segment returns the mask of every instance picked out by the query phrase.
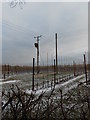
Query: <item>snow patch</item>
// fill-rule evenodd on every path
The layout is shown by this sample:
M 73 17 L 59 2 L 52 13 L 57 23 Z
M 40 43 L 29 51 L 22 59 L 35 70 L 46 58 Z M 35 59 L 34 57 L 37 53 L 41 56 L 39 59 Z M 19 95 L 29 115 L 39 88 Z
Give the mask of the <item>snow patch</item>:
M 60 88 L 63 89 L 64 93 L 68 92 L 67 91 L 72 89 L 77 86 L 78 82 L 85 81 L 85 79 L 81 80 L 80 79 L 85 77 L 85 75 L 80 75 L 82 76 L 79 76 L 70 80 L 65 82 L 66 83 L 59 84 L 55 86 L 55 90 Z M 30 94 L 34 92 L 37 94 L 35 95 L 41 94 L 43 92 L 50 92 L 52 90 L 50 86 L 49 88 L 46 88 L 35 91 L 30 90 L 26 90 L 26 93 Z M 70 86 L 70 84 L 71 84 L 71 85 Z M 69 86 L 69 87 L 68 88 L 68 86 Z
M 0 80 L 0 85 L 5 84 L 7 84 L 15 82 L 19 82 L 21 80 L 13 80 L 11 81 L 3 81 L 5 82 L 1 81 Z

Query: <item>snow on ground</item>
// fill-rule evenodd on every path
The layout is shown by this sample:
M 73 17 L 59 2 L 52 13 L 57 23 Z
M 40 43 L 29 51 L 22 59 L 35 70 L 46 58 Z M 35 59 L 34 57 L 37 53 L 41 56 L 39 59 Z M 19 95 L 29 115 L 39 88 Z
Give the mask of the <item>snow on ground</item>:
M 27 92 L 26 93 L 30 94 L 32 91 L 33 93 L 33 91 L 28 89 L 31 88 L 31 84 L 32 80 L 31 82 L 30 78 L 29 78 L 25 80 L 18 79 L 12 80 L 8 80 L 0 79 L 0 86 L 5 85 L 3 87 L 8 89 L 9 85 L 10 84 L 14 83 L 15 84 L 19 84 L 17 85 L 21 87 L 26 89 L 23 89 Z M 85 75 L 81 75 L 77 77 L 76 77 L 65 82 L 60 84 L 56 84 L 55 89 L 57 91 L 59 90 L 57 89 L 62 89 L 63 93 L 65 93 L 69 90 L 77 86 L 78 83 L 81 82 L 85 81 Z M 49 88 L 45 88 L 37 90 L 34 91 L 34 92 L 38 95 L 42 93 L 43 92 L 47 92 L 45 93 L 49 92 L 48 93 L 52 90 L 50 86 Z M 40 87 L 39 85 L 38 87 Z
M 79 82 L 84 82 L 85 81 L 85 77 L 84 79 L 85 75 L 82 75 L 75 78 L 71 79 L 70 80 L 66 82 L 61 84 L 57 84 L 55 87 L 55 90 L 59 89 L 59 88 L 63 90 L 64 94 L 67 92 L 69 91 L 67 90 L 70 90 L 74 88 L 78 85 Z M 30 90 L 26 90 L 26 93 L 31 94 L 31 92 L 36 92 L 36 95 L 43 93 L 41 92 L 46 92 L 47 93 L 51 91 L 52 90 L 50 86 L 49 88 L 42 89 L 35 91 Z
M 4 81 L 3 83 L 0 79 L 0 85 L 5 84 L 9 83 L 7 84 L 15 82 L 19 82 L 21 80 L 14 80 L 10 81 L 12 80 L 8 81 Z
M 4 79 L 0 79 L 0 83 L 2 80 Z

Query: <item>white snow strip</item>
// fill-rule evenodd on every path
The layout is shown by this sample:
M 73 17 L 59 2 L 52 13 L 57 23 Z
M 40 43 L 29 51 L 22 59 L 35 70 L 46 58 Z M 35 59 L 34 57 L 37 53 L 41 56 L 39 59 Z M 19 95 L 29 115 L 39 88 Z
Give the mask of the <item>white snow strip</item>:
M 86 75 L 82 75 L 80 76 L 79 76 L 68 81 L 64 83 L 56 85 L 55 88 L 55 89 L 62 88 L 63 88 L 65 93 L 69 90 L 77 86 L 77 83 L 73 83 L 76 82 L 80 82 L 80 78 L 82 78 Z M 47 92 L 51 91 L 51 87 L 47 88 L 39 90 L 36 91 L 36 94 L 41 94 L 43 92 Z M 26 90 L 26 93 L 31 94 L 31 92 L 34 92 L 31 90 Z M 69 83 L 70 84 L 74 84 L 72 85 L 68 88 Z
M 36 91 L 28 90 L 26 90 L 26 92 L 27 94 L 36 93 L 36 95 L 41 94 L 43 92 L 47 92 L 51 90 L 51 88 L 44 88 L 46 89 L 41 89 Z
M 0 85 L 9 83 L 18 82 L 21 80 L 12 80 L 14 81 L 9 81 L 1 82 L 0 80 Z
M 1 82 L 3 79 L 0 79 Z
M 60 88 L 60 85 L 63 86 L 68 85 L 66 84 L 74 83 L 72 82 L 77 81 L 81 78 L 85 76 L 86 75 L 83 75 L 79 76 L 70 80 L 66 82 L 59 85 Z

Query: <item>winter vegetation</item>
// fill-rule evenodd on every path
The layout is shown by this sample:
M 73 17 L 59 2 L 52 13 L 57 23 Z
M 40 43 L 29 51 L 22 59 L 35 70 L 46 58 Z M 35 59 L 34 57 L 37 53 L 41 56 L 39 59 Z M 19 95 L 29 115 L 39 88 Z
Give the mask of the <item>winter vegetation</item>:
M 40 67 L 43 68 L 42 72 L 37 75 L 37 73 L 35 73 L 35 79 L 34 90 L 32 90 L 32 72 L 18 71 L 18 69 L 17 68 L 17 72 L 13 71 L 13 66 L 11 70 L 14 72 L 9 71 L 9 77 L 8 74 L 8 68 L 6 68 L 7 72 L 3 67 L 3 72 L 7 73 L 6 78 L 0 81 L 0 85 L 2 85 L 2 120 L 89 120 L 90 116 L 90 89 L 89 80 L 87 84 L 86 85 L 86 80 L 84 72 L 84 67 L 79 65 L 79 67 L 77 64 L 77 68 L 75 72 L 72 65 L 70 70 L 69 72 L 70 67 L 70 65 L 68 69 L 68 66 L 64 68 L 63 67 L 58 75 L 53 70 L 55 69 L 50 70 L 47 75 L 47 69 Z M 30 67 L 31 69 L 32 71 L 32 67 Z
M 54 87 L 48 94 L 45 90 L 43 93 L 43 91 L 39 94 L 37 96 L 36 92 L 32 92 L 29 94 L 22 90 L 17 86 L 12 85 L 10 89 L 7 93 L 7 91 L 3 91 L 2 94 L 2 100 L 4 97 L 4 101 L 2 101 L 2 120 L 89 120 L 90 118 L 90 86 L 86 86 L 83 82 L 80 82 L 76 87 L 64 94 L 63 95 L 63 90 L 60 88 L 59 87 L 57 91 Z

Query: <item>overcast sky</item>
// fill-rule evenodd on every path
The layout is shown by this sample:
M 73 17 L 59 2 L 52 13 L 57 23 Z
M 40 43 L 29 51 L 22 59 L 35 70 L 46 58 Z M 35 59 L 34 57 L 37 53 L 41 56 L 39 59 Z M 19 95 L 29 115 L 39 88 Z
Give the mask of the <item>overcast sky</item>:
M 42 35 L 40 39 L 40 60 L 41 64 L 47 61 L 47 52 L 48 54 L 49 63 L 55 56 L 55 33 L 59 34 L 58 35 L 58 57 L 59 59 L 63 56 L 70 57 L 74 58 L 77 57 L 77 59 L 82 59 L 83 52 L 84 53 L 88 51 L 88 3 L 86 2 L 66 2 L 60 3 L 62 2 L 56 3 L 48 3 L 50 2 L 45 3 L 35 2 L 36 3 L 27 2 L 23 7 L 21 10 L 19 6 L 17 6 L 14 8 L 10 8 L 9 3 L 3 3 L 2 20 L 2 43 L 3 50 L 2 48 L 3 59 L 3 63 L 10 64 L 18 64 L 31 65 L 32 63 L 32 58 L 35 57 L 36 59 L 36 49 L 34 46 L 34 42 L 35 44 L 36 40 L 33 36 Z

